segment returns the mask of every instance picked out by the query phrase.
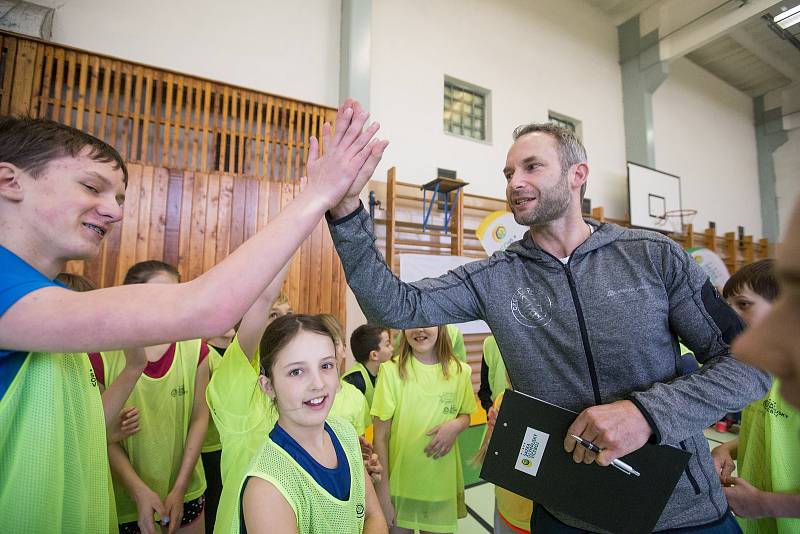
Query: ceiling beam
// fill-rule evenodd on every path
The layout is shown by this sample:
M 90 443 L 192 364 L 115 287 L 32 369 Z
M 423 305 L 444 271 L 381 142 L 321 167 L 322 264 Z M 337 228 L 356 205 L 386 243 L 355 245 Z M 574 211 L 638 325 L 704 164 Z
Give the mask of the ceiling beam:
M 754 39 L 751 33 L 744 28 L 738 28 L 729 33 L 730 37 L 762 61 L 796 83 L 800 82 L 800 63 L 794 63 L 777 54 L 766 46 Z
M 679 24 L 674 19 L 670 21 L 670 26 L 676 28 L 665 35 L 663 30 L 660 26 L 659 52 L 661 61 L 672 61 L 681 57 L 731 31 L 751 18 L 781 2 L 773 0 L 751 0 L 745 3 L 740 0 L 727 1 L 705 2 L 714 7 L 703 13 L 696 14 Z M 662 12 L 671 6 L 667 4 L 685 4 L 686 0 L 674 0 L 658 6 Z M 691 3 L 695 6 L 699 5 L 695 2 Z

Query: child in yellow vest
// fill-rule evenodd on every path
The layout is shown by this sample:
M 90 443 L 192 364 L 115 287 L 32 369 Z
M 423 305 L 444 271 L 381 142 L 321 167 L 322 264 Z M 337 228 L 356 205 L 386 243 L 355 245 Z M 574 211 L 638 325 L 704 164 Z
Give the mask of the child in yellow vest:
M 400 532 L 410 532 L 416 529 L 422 532 L 455 532 L 458 518 L 465 516 L 463 477 L 457 436 L 469 426 L 471 413 L 477 408 L 472 388 L 470 368 L 454 356 L 446 326 L 404 330 L 398 358 L 382 364 L 371 410 L 374 420 L 374 447 L 382 465 L 388 467 L 388 481 L 384 478 L 379 485 L 379 497 L 388 522 Z
M 206 342 L 218 352 L 209 359 L 210 382 L 205 393 L 210 409 L 214 401 L 219 408 L 218 417 L 224 419 L 228 441 L 238 441 L 233 436 L 242 434 L 235 430 L 242 419 L 236 415 L 233 419 L 229 415 L 251 410 L 250 396 L 246 395 L 248 383 L 256 386 L 258 374 L 257 344 L 267 324 L 276 318 L 293 312 L 289 299 L 282 291 L 275 297 L 285 278 L 286 266 L 248 311 L 243 320 L 223 335 L 210 338 Z M 212 409 L 209 427 L 203 447 L 201 457 L 207 481 L 205 518 L 206 532 L 214 532 L 217 514 L 224 492 L 223 483 L 226 479 L 222 471 L 222 438 L 216 424 L 215 414 Z M 226 494 L 222 523 L 226 532 L 230 525 L 230 513 L 239 496 Z M 242 461 L 242 465 L 233 478 L 237 484 L 257 449 L 257 447 Z M 227 365 L 222 366 L 222 357 L 217 355 L 226 354 L 230 346 L 232 355 Z M 229 465 L 233 455 L 240 454 L 241 449 L 234 444 L 230 447 L 234 453 L 226 458 Z M 223 368 L 222 378 L 214 382 L 214 375 L 219 368 Z M 242 354 L 242 344 L 247 348 L 253 347 L 249 355 Z M 246 369 L 246 361 L 254 365 L 251 369 Z M 238 384 L 237 388 L 231 388 L 231 384 Z M 245 395 L 236 397 L 243 391 Z
M 788 404 L 779 393 L 779 380 L 775 379 L 766 398 L 749 405 L 743 410 L 739 437 L 715 448 L 712 455 L 720 476 L 727 499 L 745 534 L 787 534 L 800 532 L 800 447 L 797 442 L 800 431 L 800 411 Z M 723 289 L 723 296 L 749 327 L 757 325 L 767 316 L 779 294 L 779 286 L 775 273 L 774 260 L 761 260 L 741 268 L 726 283 Z M 730 476 L 735 467 L 733 461 L 738 459 L 738 477 Z
M 371 424 L 370 409 L 365 395 L 354 386 L 345 380 L 340 380 L 340 386 L 331 409 L 331 415 L 341 418 L 351 423 L 355 429 L 358 436 L 364 436 L 366 430 Z M 336 317 L 330 314 L 321 314 L 320 318 L 332 335 L 335 341 L 337 369 L 341 377 L 344 373 L 346 356 L 345 354 L 346 344 L 344 340 L 344 333 L 340 324 Z
M 368 115 L 350 100 L 338 110 L 335 133 L 327 122 L 322 128 L 326 151 L 320 155 L 318 139 L 311 138 L 307 164 L 308 180 L 303 190 L 258 232 L 210 270 L 190 282 L 159 288 L 149 284 L 106 288 L 82 293 L 67 290 L 53 281 L 69 260 L 89 260 L 97 256 L 106 238 L 122 219 L 128 175 L 125 162 L 110 145 L 74 128 L 44 119 L 0 117 L 0 258 L 0 474 L 0 532 L 115 532 L 117 524 L 96 510 L 113 509 L 108 500 L 111 493 L 103 405 L 86 352 L 140 346 L 218 335 L 238 321 L 328 210 L 336 206 L 356 180 L 366 180 L 375 169 L 387 144 L 371 139 L 379 127 L 374 123 L 364 130 Z
M 198 460 L 207 429 L 209 415 L 204 396 L 208 378 L 208 356 L 212 349 L 199 339 L 146 347 L 147 363 L 126 404 L 139 408 L 140 431 L 117 444 L 109 444 L 109 458 L 114 476 L 117 513 L 121 533 L 152 532 L 154 513 L 163 526 L 169 525 L 169 532 L 177 530 L 188 533 L 204 531 L 204 495 L 206 484 L 202 465 Z M 177 269 L 161 261 L 144 261 L 131 266 L 125 277 L 124 284 L 176 284 L 180 281 Z M 117 350 L 90 354 L 96 377 L 102 386 L 111 387 L 123 371 Z
M 334 339 L 319 317 L 304 315 L 288 315 L 277 319 L 268 326 L 260 343 L 261 388 L 276 406 L 278 419 L 266 438 L 266 443 L 251 465 L 240 486 L 241 504 L 230 533 L 298 532 L 302 533 L 365 532 L 374 533 L 387 531 L 371 481 L 364 468 L 358 438 L 351 424 L 328 414 L 340 386 Z
M 344 373 L 342 379 L 357 388 L 365 397 L 371 408 L 378 371 L 381 363 L 390 360 L 393 354 L 393 350 L 388 329 L 372 324 L 365 324 L 356 328 L 351 334 L 350 343 L 355 362 L 351 368 Z
M 220 473 L 222 487 L 213 530 L 218 533 L 229 533 L 239 505 L 239 485 L 253 458 L 264 445 L 265 437 L 278 419 L 274 407 L 259 388 L 259 368 L 258 347 L 265 329 L 275 319 L 293 312 L 288 300 L 280 290 L 288 271 L 288 262 L 240 321 L 232 338 L 226 345 L 223 358 L 212 358 L 210 364 L 211 378 L 206 391 L 206 399 L 219 434 L 221 444 Z

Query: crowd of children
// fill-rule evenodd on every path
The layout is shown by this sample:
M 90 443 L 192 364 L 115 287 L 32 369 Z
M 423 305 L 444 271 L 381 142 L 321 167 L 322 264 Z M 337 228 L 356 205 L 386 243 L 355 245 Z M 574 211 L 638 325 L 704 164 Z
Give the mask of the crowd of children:
M 387 144 L 373 139 L 378 125 L 366 126 L 368 115 L 346 104 L 338 110 L 336 131 L 324 125 L 325 155 L 312 138 L 306 189 L 263 229 L 213 269 L 195 280 L 182 283 L 176 267 L 154 259 L 132 265 L 120 287 L 98 289 L 82 277 L 61 272 L 67 260 L 93 258 L 111 227 L 121 219 L 127 175 L 125 164 L 111 146 L 71 128 L 44 120 L 0 118 L 0 271 L 0 532 L 250 532 L 456 532 L 458 519 L 466 515 L 461 455 L 457 441 L 477 407 L 462 334 L 452 324 L 400 331 L 393 344 L 390 330 L 370 323 L 356 328 L 348 340 L 356 363 L 345 369 L 346 334 L 334 316 L 295 314 L 281 288 L 293 253 L 329 209 L 359 180 L 373 172 Z M 729 502 L 746 532 L 800 532 L 800 512 L 800 413 L 781 399 L 776 381 L 766 398 L 744 409 L 740 437 L 712 452 Z M 772 263 L 764 260 L 740 270 L 726 285 L 723 295 L 749 325 L 761 321 L 779 294 Z M 505 389 L 512 386 L 493 336 L 485 341 L 479 400 L 490 415 L 485 447 Z M 527 532 L 533 502 L 497 488 L 495 532 Z

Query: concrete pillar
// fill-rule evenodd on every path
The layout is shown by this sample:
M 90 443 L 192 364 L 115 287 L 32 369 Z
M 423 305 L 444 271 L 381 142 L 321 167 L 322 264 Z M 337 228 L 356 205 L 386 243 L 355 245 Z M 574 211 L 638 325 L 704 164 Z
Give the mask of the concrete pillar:
M 370 84 L 371 38 L 371 10 L 372 0 L 342 0 L 340 63 L 340 77 L 339 98 L 341 102 L 348 97 L 353 97 L 360 101 L 365 108 L 369 109 Z
M 626 148 L 626 156 L 629 161 L 655 168 L 655 143 L 653 129 L 652 95 L 669 74 L 667 64 L 659 59 L 658 31 L 654 31 L 640 37 L 639 18 L 638 14 L 619 26 L 618 30 L 623 94 L 623 102 Z
M 766 110 L 763 96 L 754 98 L 754 111 L 757 151 L 762 224 L 762 235 L 774 243 L 779 240 L 779 227 L 778 204 L 776 190 L 776 176 L 773 157 L 773 152 L 788 140 L 788 135 L 783 126 L 782 108 L 778 107 Z

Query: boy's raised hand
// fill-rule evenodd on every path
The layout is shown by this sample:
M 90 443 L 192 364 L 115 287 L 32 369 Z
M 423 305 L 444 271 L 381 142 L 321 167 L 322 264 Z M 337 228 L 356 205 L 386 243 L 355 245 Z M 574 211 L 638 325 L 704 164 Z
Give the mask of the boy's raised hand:
M 319 141 L 312 136 L 307 164 L 307 183 L 306 190 L 311 190 L 314 196 L 324 201 L 326 206 L 331 209 L 341 205 L 354 206 L 351 211 L 358 207 L 358 196 L 377 166 L 388 142 L 372 139 L 379 128 L 379 123 L 373 122 L 364 130 L 369 115 L 356 100 L 348 99 L 342 104 L 337 113 L 335 132 L 329 123 L 323 124 L 322 137 L 325 147 L 325 153 L 320 155 Z

